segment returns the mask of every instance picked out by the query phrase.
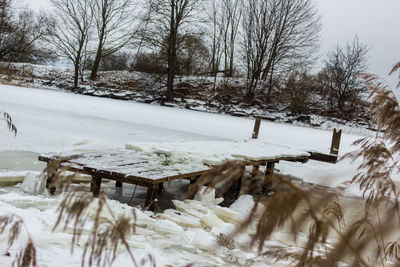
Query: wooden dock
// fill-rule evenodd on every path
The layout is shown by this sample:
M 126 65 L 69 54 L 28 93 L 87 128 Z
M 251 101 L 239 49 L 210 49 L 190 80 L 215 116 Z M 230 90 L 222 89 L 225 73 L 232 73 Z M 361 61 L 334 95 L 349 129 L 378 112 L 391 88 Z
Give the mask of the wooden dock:
M 72 172 L 91 176 L 91 191 L 94 196 L 99 196 L 102 179 L 104 179 L 116 181 L 116 187 L 122 187 L 123 183 L 132 184 L 147 187 L 147 193 L 145 202 L 145 206 L 154 211 L 154 201 L 162 188 L 163 183 L 179 179 L 184 179 L 191 180 L 191 183 L 195 182 L 200 176 L 205 174 L 210 170 L 210 166 L 199 164 L 189 169 L 181 168 L 177 168 L 173 162 L 166 162 L 162 156 L 158 155 L 152 155 L 135 151 L 122 150 L 109 153 L 103 153 L 99 152 L 93 153 L 87 153 L 65 157 L 44 155 L 39 156 L 39 160 L 47 163 L 48 165 L 62 159 L 58 167 Z M 246 164 L 257 170 L 261 165 L 266 167 L 265 176 L 273 174 L 275 165 L 281 161 L 307 162 L 310 156 L 308 153 L 301 155 L 289 155 L 278 157 L 262 159 L 258 158 L 253 159 L 245 158 Z M 48 177 L 48 185 L 51 185 L 52 176 L 49 172 Z

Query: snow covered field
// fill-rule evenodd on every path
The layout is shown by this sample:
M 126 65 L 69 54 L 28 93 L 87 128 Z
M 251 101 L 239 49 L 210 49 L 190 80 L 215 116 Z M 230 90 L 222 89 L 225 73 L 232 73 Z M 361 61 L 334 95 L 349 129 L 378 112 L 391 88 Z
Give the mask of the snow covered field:
M 219 150 L 215 145 L 225 141 L 242 142 L 250 139 L 254 123 L 251 119 L 241 118 L 114 100 L 53 91 L 0 85 L 0 110 L 10 113 L 18 129 L 16 138 L 6 130 L 5 124 L 0 127 L 0 180 L 23 175 L 29 171 L 40 171 L 44 166 L 35 160 L 39 153 L 70 151 L 86 151 L 102 149 L 122 149 L 131 143 L 154 144 L 161 143 L 165 146 L 173 142 L 179 142 L 181 148 L 187 143 L 194 144 L 198 141 L 204 150 L 209 143 L 210 151 Z M 150 253 L 155 257 L 157 266 L 187 264 L 190 259 L 205 265 L 254 265 L 259 261 L 251 251 L 242 251 L 240 247 L 232 251 L 210 249 L 208 242 L 214 242 L 217 234 L 231 228 L 231 222 L 222 223 L 211 231 L 206 232 L 200 228 L 171 225 L 171 220 L 164 218 L 155 218 L 146 217 L 150 222 L 168 226 L 165 230 L 153 228 L 131 238 L 138 258 L 145 257 Z M 16 213 L 28 222 L 27 227 L 38 247 L 39 266 L 79 266 L 81 249 L 77 249 L 73 256 L 69 255 L 71 235 L 60 231 L 50 233 L 55 221 L 56 207 L 61 199 L 43 195 L 32 196 L 23 192 L 20 186 L 0 188 L 0 214 Z M 290 149 L 304 151 L 314 150 L 325 153 L 329 152 L 332 132 L 262 121 L 259 140 L 254 142 L 276 144 Z M 310 182 L 326 186 L 336 186 L 353 177 L 358 164 L 345 160 L 335 165 L 312 161 L 306 164 L 283 162 L 277 165 L 277 171 Z M 361 136 L 343 134 L 339 153 L 342 155 L 354 149 L 350 144 Z M 7 246 L 5 237 L 0 237 L 0 262 L 8 266 L 13 259 L 4 255 Z M 121 212 L 132 208 L 116 201 L 111 202 L 116 211 Z M 129 261 L 127 255 L 122 254 L 113 266 L 125 266 Z M 348 194 L 358 194 L 357 190 L 353 188 Z M 15 247 L 9 254 L 14 255 L 17 251 Z

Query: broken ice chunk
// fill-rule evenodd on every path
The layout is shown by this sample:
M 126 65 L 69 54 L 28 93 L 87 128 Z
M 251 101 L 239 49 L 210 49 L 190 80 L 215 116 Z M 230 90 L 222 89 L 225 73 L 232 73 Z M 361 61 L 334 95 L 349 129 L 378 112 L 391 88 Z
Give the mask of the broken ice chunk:
M 215 205 L 214 211 L 217 216 L 226 222 L 229 222 L 235 224 L 241 221 L 242 215 L 239 213 L 230 209 L 224 207 L 216 206 Z
M 46 185 L 46 177 L 43 175 L 36 175 L 32 173 L 27 173 L 24 179 L 22 186 L 22 190 L 26 193 L 34 195 L 38 195 L 41 194 L 45 191 Z
M 246 219 L 250 215 L 251 211 L 253 208 L 255 203 L 252 196 L 250 195 L 241 195 L 230 207 L 231 210 L 240 213 L 242 216 L 242 220 Z
M 200 220 L 197 218 L 178 211 L 170 209 L 164 211 L 164 213 L 158 215 L 159 217 L 163 219 L 167 219 L 183 227 L 192 228 L 199 228 L 201 227 Z
M 217 216 L 213 213 L 212 212 L 208 212 L 208 213 L 202 216 L 200 222 L 204 225 L 210 228 L 215 227 L 219 227 L 224 224 L 224 221 L 223 221 Z
M 155 222 L 153 226 L 156 231 L 171 234 L 182 234 L 184 230 L 183 229 L 182 227 L 171 221 L 167 220 L 160 220 Z
M 214 206 L 215 204 L 215 189 L 213 189 L 203 186 L 195 195 L 194 199 L 201 202 L 206 205 L 209 206 Z

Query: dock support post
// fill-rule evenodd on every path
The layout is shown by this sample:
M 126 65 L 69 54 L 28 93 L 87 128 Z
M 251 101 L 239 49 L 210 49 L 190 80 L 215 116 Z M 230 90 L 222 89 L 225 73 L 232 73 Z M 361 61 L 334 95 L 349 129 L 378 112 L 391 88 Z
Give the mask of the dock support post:
M 237 188 L 238 196 L 242 195 L 243 194 L 248 192 L 245 192 L 245 182 L 246 168 L 247 167 L 243 166 L 241 172 L 241 176 L 239 180 L 238 179 L 238 184 Z
M 160 183 L 158 189 L 158 195 L 161 195 L 164 191 L 164 184 L 162 183 Z
M 259 165 L 253 165 L 252 168 L 252 178 L 255 178 L 256 177 L 259 170 Z
M 253 132 L 252 137 L 252 139 L 256 139 L 258 138 L 261 122 L 261 117 L 255 117 L 255 123 Z
M 275 162 L 267 162 L 265 173 L 263 189 L 263 193 L 267 193 L 270 189 L 272 185 L 272 183 L 271 179 L 273 175 L 275 164 Z
M 333 131 L 332 141 L 331 146 L 330 154 L 333 155 L 338 155 L 339 151 L 340 144 L 342 132 L 342 130 L 337 131 L 336 127 Z
M 100 192 L 101 183 L 102 177 L 96 174 L 94 174 L 92 175 L 91 188 L 91 192 L 92 192 L 94 197 L 98 197 Z
M 147 208 L 152 211 L 154 211 L 155 207 L 155 201 L 158 191 L 159 185 L 157 184 L 149 184 L 148 187 L 147 191 L 145 204 L 145 208 Z
M 51 195 L 54 195 L 55 191 L 56 193 L 56 188 L 53 184 L 53 180 L 55 175 L 57 174 L 58 170 L 59 169 L 55 167 L 59 165 L 52 166 L 51 162 L 50 160 L 47 164 L 46 173 L 47 174 L 46 187 L 49 191 Z

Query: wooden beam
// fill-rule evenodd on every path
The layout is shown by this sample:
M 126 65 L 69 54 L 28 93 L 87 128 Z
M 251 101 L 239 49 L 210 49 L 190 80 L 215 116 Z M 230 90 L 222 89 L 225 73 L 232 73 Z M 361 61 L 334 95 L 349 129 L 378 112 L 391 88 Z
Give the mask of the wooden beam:
M 330 163 L 336 164 L 338 159 L 338 156 L 336 155 L 330 155 L 317 152 L 308 152 L 311 154 L 310 159 L 313 160 Z

